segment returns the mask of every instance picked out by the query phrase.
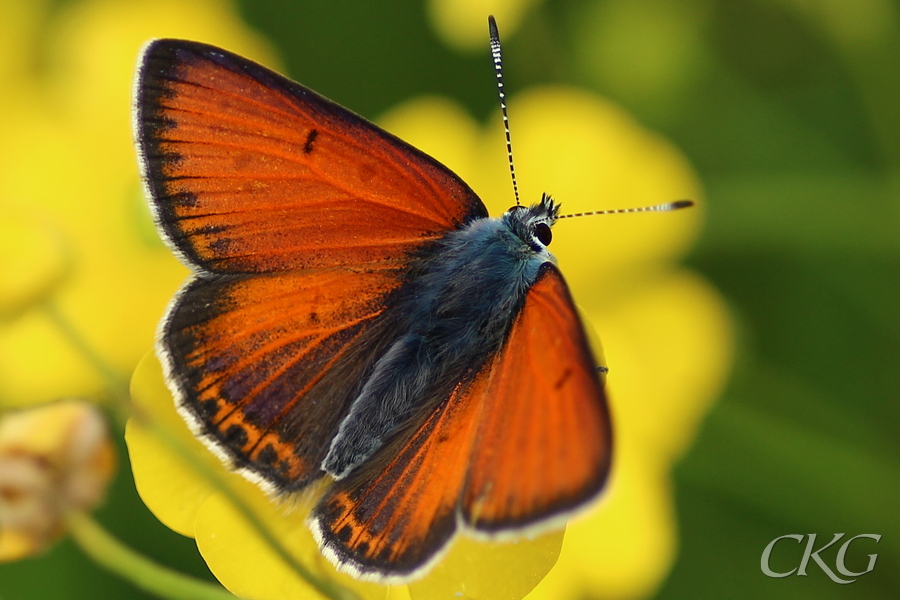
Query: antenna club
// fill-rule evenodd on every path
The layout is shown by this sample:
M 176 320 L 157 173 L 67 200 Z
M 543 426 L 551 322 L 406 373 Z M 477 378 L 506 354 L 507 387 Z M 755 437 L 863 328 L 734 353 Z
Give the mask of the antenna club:
M 489 15 L 488 18 L 489 28 L 489 32 L 492 42 L 495 40 L 499 40 L 499 34 L 497 25 L 495 19 L 493 15 Z
M 694 206 L 694 202 L 690 200 L 679 200 L 671 202 L 649 206 L 617 209 L 609 209 L 560 215 L 556 219 L 601 215 L 621 214 L 647 212 L 668 212 Z

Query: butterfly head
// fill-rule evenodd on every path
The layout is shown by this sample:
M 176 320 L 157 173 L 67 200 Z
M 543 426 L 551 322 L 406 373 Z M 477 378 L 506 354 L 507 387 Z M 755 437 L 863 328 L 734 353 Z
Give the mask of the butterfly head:
M 534 204 L 529 207 L 518 205 L 512 207 L 503 215 L 502 219 L 518 237 L 536 252 L 543 253 L 552 240 L 551 228 L 558 218 L 560 204 L 555 202 L 548 194 L 544 193 L 539 203 Z

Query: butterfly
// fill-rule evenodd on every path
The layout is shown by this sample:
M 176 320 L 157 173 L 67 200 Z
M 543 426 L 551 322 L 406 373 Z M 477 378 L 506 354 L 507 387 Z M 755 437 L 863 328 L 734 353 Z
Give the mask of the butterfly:
M 161 39 L 148 43 L 140 57 L 135 86 L 134 128 L 142 176 L 160 235 L 193 273 L 172 301 L 159 327 L 157 351 L 179 410 L 195 434 L 232 467 L 276 497 L 299 492 L 326 477 L 331 480 L 308 519 L 321 551 L 340 569 L 361 578 L 395 582 L 417 578 L 435 562 L 457 531 L 494 539 L 558 524 L 599 496 L 609 475 L 612 453 L 612 427 L 604 386 L 570 292 L 548 247 L 560 206 L 547 195 L 532 206 L 515 206 L 495 219 L 468 185 L 433 158 L 320 95 L 256 63 L 219 48 L 192 41 Z

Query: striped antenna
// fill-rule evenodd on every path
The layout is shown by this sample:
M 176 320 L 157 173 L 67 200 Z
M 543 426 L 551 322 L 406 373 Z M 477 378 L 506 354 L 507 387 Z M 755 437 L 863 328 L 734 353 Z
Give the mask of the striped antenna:
M 597 215 L 619 214 L 645 212 L 667 212 L 690 207 L 694 205 L 694 202 L 690 200 L 680 200 L 672 202 L 649 206 L 636 208 L 612 209 L 584 212 L 562 215 L 557 217 L 557 219 Z
M 502 72 L 502 62 L 501 45 L 497 25 L 493 16 L 488 16 L 490 37 L 490 45 L 496 76 L 506 141 L 508 160 L 514 191 L 517 206 L 520 206 L 520 202 L 516 176 L 514 166 L 510 132 L 504 88 Z

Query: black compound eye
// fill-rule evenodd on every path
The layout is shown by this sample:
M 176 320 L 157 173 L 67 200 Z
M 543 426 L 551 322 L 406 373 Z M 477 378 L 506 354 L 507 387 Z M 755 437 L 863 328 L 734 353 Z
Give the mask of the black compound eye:
M 548 246 L 552 240 L 552 235 L 551 228 L 545 223 L 537 223 L 534 228 L 534 235 L 544 246 Z

